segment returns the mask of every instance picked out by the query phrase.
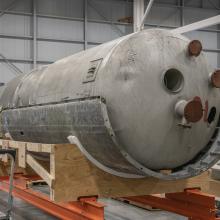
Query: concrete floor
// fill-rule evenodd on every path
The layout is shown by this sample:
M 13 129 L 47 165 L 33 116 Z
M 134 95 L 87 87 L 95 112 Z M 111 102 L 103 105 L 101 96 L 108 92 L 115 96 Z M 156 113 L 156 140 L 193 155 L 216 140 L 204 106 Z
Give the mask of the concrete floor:
M 185 220 L 188 219 L 177 215 L 162 211 L 148 211 L 144 209 L 140 208 L 114 200 L 110 199 L 100 199 L 100 203 L 101 202 L 106 204 L 105 211 L 105 220 L 149 220 Z M 15 198 L 14 202 L 13 217 L 14 220 L 57 220 L 57 218 L 51 216 L 44 212 L 25 202 L 19 199 Z M 7 193 L 0 191 L 0 211 L 5 211 L 7 203 Z M 44 187 L 43 187 L 37 190 L 47 192 Z
M 55 218 L 38 209 L 31 205 L 19 199 L 15 198 L 14 201 L 13 216 L 13 220 L 55 220 L 58 218 Z M 0 191 L 0 210 L 1 212 L 5 212 L 7 204 L 7 193 Z

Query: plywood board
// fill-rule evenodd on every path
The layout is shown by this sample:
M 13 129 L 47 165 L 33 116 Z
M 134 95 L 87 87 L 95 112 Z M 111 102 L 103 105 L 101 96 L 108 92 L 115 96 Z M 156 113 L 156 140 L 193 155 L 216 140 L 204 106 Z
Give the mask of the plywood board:
M 190 179 L 171 181 L 165 181 L 154 178 L 132 179 L 120 178 L 107 173 L 98 168 L 85 158 L 76 145 L 70 144 L 57 145 L 55 144 L 42 144 L 8 141 L 4 141 L 4 146 L 17 148 L 20 153 L 18 157 L 20 166 L 24 167 L 24 163 L 30 165 L 35 171 L 39 175 L 51 186 L 51 199 L 57 201 L 72 201 L 76 200 L 80 197 L 87 196 L 92 196 L 96 195 L 100 197 L 119 197 L 143 195 L 174 192 L 179 192 L 186 188 L 199 187 L 205 192 L 220 196 L 220 182 L 212 180 L 210 178 L 209 172 L 206 172 L 199 176 Z M 39 152 L 50 153 L 50 162 L 44 166 L 32 157 L 28 155 L 28 150 Z M 49 169 L 46 168 L 48 164 Z
M 55 157 L 56 159 L 54 173 L 55 179 L 53 188 L 52 199 L 59 201 L 75 200 L 81 196 L 88 196 L 97 195 L 101 197 L 114 197 L 129 196 L 153 194 L 168 192 L 178 192 L 190 187 L 201 187 L 204 192 L 211 192 L 220 197 L 220 183 L 216 182 L 215 188 L 211 188 L 211 184 L 212 182 L 209 177 L 209 172 L 205 172 L 200 176 L 184 180 L 170 181 L 164 181 L 154 178 L 132 179 L 127 179 L 114 176 L 103 171 L 91 164 L 81 153 L 75 145 L 65 145 L 65 149 L 61 146 L 57 145 L 54 151 Z

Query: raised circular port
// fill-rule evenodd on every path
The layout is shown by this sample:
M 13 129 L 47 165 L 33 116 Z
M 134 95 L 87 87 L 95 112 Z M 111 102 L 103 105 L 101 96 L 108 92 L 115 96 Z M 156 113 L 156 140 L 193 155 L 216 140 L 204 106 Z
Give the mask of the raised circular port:
M 167 70 L 164 75 L 163 80 L 163 82 L 167 90 L 174 93 L 179 92 L 183 87 L 184 79 L 182 73 L 178 70 L 174 68 L 170 68 L 172 69 Z

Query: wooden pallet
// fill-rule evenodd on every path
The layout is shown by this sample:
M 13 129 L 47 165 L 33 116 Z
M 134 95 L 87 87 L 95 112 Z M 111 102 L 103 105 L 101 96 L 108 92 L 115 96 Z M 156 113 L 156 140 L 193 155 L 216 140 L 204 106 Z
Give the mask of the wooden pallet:
M 205 192 L 219 196 L 220 196 L 220 182 L 209 179 L 209 172 L 205 172 L 200 176 L 184 180 L 168 181 L 159 180 L 154 178 L 132 179 L 127 179 L 114 176 L 107 173 L 99 169 L 86 159 L 75 145 L 69 144 L 43 144 L 13 141 L 9 140 L 1 140 L 0 145 L 4 148 L 14 148 L 18 150 L 18 166 L 27 169 L 28 165 L 39 175 L 44 179 L 51 189 L 50 198 L 55 201 L 73 201 L 83 196 L 90 196 L 97 195 L 101 197 L 119 197 L 143 195 L 176 192 L 182 191 L 184 188 L 195 187 L 200 187 Z M 42 164 L 30 155 L 29 151 L 48 153 L 50 157 L 50 162 L 47 164 Z M 1 160 L 8 161 L 5 157 Z

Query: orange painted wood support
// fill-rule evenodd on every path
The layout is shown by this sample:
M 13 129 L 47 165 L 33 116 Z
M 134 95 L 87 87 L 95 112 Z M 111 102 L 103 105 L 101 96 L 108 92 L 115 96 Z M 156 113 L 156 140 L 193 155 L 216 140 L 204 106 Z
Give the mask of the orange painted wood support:
M 80 198 L 78 201 L 74 202 L 60 203 L 56 203 L 50 200 L 48 196 L 42 193 L 36 191 L 27 187 L 29 182 L 33 181 L 40 180 L 40 177 L 36 176 L 25 176 L 20 174 L 16 174 L 14 178 L 14 183 L 13 196 L 21 199 L 52 215 L 64 220 L 104 220 L 104 205 L 97 202 L 97 197 Z M 8 192 L 9 184 L 9 177 L 0 177 L 0 190 Z
M 191 220 L 220 220 L 220 217 L 217 216 L 216 211 L 217 211 L 215 203 L 215 196 L 210 195 L 202 192 L 197 187 L 192 189 L 185 189 L 184 192 L 168 193 L 163 197 L 160 195 L 135 196 L 129 197 L 123 197 L 124 200 L 142 204 L 148 205 L 155 208 L 159 208 L 171 212 L 188 217 Z

